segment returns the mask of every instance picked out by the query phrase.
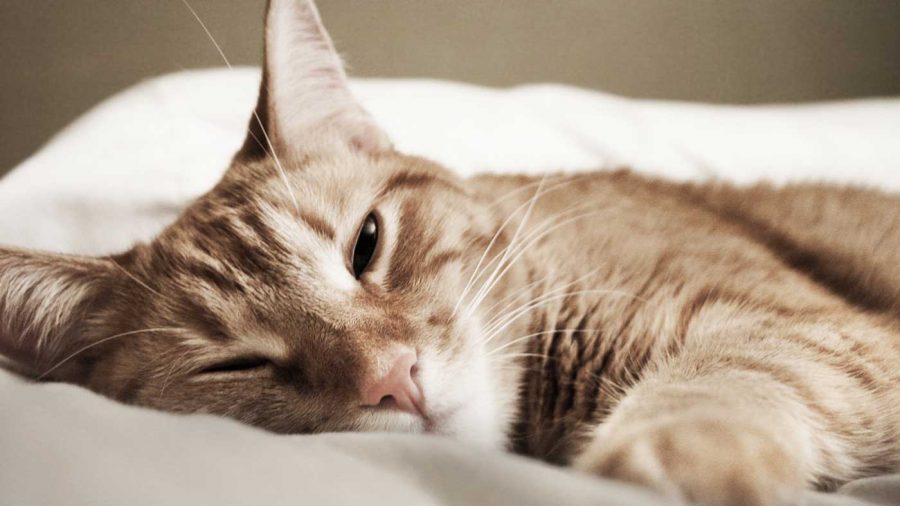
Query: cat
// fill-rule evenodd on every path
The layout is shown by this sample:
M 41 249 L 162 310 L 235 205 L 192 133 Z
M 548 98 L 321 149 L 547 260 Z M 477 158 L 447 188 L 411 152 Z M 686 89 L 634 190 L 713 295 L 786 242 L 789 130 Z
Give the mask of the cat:
M 832 489 L 848 480 L 900 469 L 900 197 L 868 190 L 809 185 L 782 188 L 673 183 L 621 171 L 535 177 L 483 175 L 465 179 L 426 159 L 400 153 L 348 91 L 344 68 L 311 0 L 271 0 L 267 8 L 262 85 L 245 141 L 221 180 L 152 241 L 115 256 L 92 258 L 0 248 L 0 351 L 35 379 L 76 383 L 122 402 L 175 412 L 220 414 L 282 434 L 339 431 L 394 431 L 445 435 L 475 445 L 508 449 L 588 473 L 642 484 L 674 498 L 706 504 L 769 504 L 793 501 L 802 488 Z

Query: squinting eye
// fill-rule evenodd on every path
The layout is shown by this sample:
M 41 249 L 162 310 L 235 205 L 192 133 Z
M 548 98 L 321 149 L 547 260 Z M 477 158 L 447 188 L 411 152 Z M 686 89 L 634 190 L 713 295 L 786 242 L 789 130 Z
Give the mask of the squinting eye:
M 359 278 L 365 271 L 369 265 L 376 250 L 378 238 L 378 222 L 374 214 L 370 213 L 365 219 L 360 229 L 353 251 L 352 266 L 355 277 Z
M 265 368 L 272 364 L 270 360 L 260 357 L 239 357 L 207 367 L 199 371 L 199 374 L 226 373 L 233 373 L 249 371 Z

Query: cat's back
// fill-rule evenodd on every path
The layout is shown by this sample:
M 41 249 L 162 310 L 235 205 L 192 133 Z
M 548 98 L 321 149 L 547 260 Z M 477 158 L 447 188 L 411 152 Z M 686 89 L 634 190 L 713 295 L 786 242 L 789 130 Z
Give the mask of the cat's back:
M 811 296 L 822 290 L 864 310 L 900 316 L 900 196 L 869 189 L 812 184 L 777 187 L 765 184 L 741 188 L 721 183 L 690 184 L 645 177 L 626 170 L 567 175 L 533 176 L 477 176 L 468 182 L 476 191 L 494 204 L 498 216 L 509 216 L 535 199 L 533 214 L 525 225 L 530 228 L 555 227 L 535 245 L 555 258 L 568 258 L 575 264 L 615 264 L 619 270 L 647 271 L 657 269 L 661 263 L 680 264 L 683 276 L 709 279 L 717 286 L 736 284 L 740 293 L 762 280 L 782 278 L 795 289 L 809 289 Z

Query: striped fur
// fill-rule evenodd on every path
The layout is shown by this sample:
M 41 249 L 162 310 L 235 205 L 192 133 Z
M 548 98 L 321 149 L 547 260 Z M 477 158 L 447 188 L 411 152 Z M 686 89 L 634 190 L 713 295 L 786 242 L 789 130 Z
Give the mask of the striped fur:
M 0 248 L 0 350 L 38 378 L 78 383 L 119 401 L 171 411 L 215 413 L 282 433 L 367 430 L 439 433 L 480 445 L 497 446 L 592 473 L 642 483 L 672 496 L 708 504 L 770 504 L 789 501 L 803 487 L 833 488 L 847 480 L 900 469 L 900 197 L 874 191 L 809 185 L 781 189 L 677 184 L 638 177 L 625 171 L 571 176 L 481 176 L 465 180 L 427 160 L 397 153 L 346 90 L 343 70 L 311 2 L 272 0 L 269 9 L 263 86 L 246 142 L 219 184 L 189 207 L 153 241 L 112 257 L 91 260 Z M 384 370 L 387 356 L 399 345 L 418 352 L 417 379 L 425 395 L 426 418 L 360 405 L 358 389 L 365 377 Z M 352 247 L 361 223 L 370 212 L 378 216 L 380 238 L 371 266 L 357 281 L 351 272 Z

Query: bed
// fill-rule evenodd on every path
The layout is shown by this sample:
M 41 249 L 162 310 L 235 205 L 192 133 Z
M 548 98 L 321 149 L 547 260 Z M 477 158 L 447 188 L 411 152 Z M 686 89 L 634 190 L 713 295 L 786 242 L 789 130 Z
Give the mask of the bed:
M 274 435 L 224 419 L 201 415 L 174 415 L 121 405 L 79 388 L 62 384 L 35 384 L 0 369 L 0 505 L 239 504 L 268 505 L 325 504 L 352 505 L 557 504 L 653 505 L 665 503 L 651 493 L 623 484 L 581 475 L 520 457 L 473 448 L 435 437 L 378 434 Z M 721 179 L 743 184 L 765 179 L 776 183 L 809 180 L 859 184 L 900 191 L 900 99 L 873 99 L 810 105 L 718 106 L 629 99 L 560 85 L 532 85 L 506 89 L 491 89 L 443 81 L 415 80 L 354 80 L 354 92 L 392 137 L 398 149 L 430 157 L 466 175 L 477 171 L 524 172 L 630 167 L 639 172 L 683 180 Z M 135 241 L 150 239 L 191 200 L 215 184 L 240 142 L 258 87 L 258 69 L 186 71 L 147 81 L 105 101 L 76 121 L 0 181 L 0 244 L 77 253 L 101 254 L 121 251 Z M 809 505 L 900 505 L 900 474 L 850 482 L 836 494 L 809 494 Z

